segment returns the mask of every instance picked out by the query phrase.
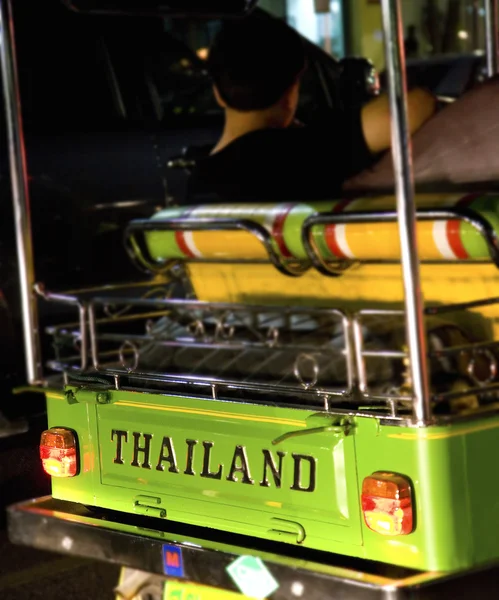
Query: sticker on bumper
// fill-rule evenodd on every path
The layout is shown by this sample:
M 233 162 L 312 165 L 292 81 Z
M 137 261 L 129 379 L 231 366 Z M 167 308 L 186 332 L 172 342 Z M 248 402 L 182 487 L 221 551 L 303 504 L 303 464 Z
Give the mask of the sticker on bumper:
M 279 584 L 272 575 L 261 559 L 250 556 L 241 556 L 229 565 L 226 570 L 229 574 L 238 588 L 243 594 L 252 598 L 262 599 L 266 598 L 272 594 L 279 588 Z
M 163 544 L 163 567 L 165 575 L 172 577 L 184 577 L 184 568 L 181 548 L 167 544 Z
M 168 581 L 165 585 L 163 600 L 244 600 L 248 598 L 238 593 L 221 590 L 211 587 L 172 581 Z

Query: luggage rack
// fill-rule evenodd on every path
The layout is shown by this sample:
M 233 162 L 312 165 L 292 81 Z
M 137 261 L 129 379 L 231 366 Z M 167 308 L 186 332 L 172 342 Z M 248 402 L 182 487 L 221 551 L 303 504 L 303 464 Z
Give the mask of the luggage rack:
M 142 298 L 121 295 L 66 296 L 37 289 L 45 300 L 76 306 L 79 316 L 78 321 L 50 326 L 46 331 L 52 338 L 55 356 L 48 364 L 50 369 L 66 373 L 70 376 L 88 374 L 108 375 L 119 380 L 132 379 L 142 387 L 148 382 L 208 386 L 215 397 L 221 388 L 264 393 L 298 395 L 308 406 L 318 403 L 321 408 L 328 397 L 350 398 L 354 391 L 354 353 L 351 348 L 350 319 L 341 311 L 333 309 L 290 308 L 233 304 L 208 303 L 190 299 L 168 297 L 171 289 L 168 285 L 163 288 L 153 287 L 142 291 Z
M 405 343 L 404 312 L 400 310 L 364 309 L 353 314 L 335 309 L 303 307 L 261 306 L 204 302 L 189 298 L 173 297 L 176 280 L 166 284 L 114 290 L 110 288 L 74 295 L 52 294 L 38 287 L 38 293 L 47 301 L 68 304 L 78 311 L 77 321 L 50 326 L 47 330 L 52 339 L 55 355 L 47 364 L 50 370 L 64 374 L 65 383 L 87 378 L 119 388 L 170 390 L 180 394 L 194 391 L 209 397 L 315 408 L 319 410 L 352 411 L 406 421 L 411 415 L 413 401 L 408 373 L 408 355 Z M 474 302 L 428 307 L 426 313 L 429 335 L 437 336 L 429 351 L 434 373 L 432 401 L 438 415 L 455 414 L 482 404 L 493 405 L 499 398 L 499 343 L 493 340 L 477 341 L 469 339 L 452 320 L 442 321 L 443 316 L 499 303 L 499 297 Z M 457 401 L 459 410 L 451 409 Z

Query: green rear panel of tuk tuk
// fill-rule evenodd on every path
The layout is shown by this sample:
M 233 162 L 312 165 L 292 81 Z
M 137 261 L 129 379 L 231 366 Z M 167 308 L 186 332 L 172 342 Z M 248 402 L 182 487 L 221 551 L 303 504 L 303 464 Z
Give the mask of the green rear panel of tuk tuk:
M 81 471 L 72 479 L 53 479 L 53 496 L 110 509 L 158 517 L 158 508 L 166 510 L 166 518 L 203 526 L 389 563 L 427 570 L 458 570 L 499 558 L 499 511 L 499 472 L 492 460 L 499 441 L 499 417 L 489 417 L 464 423 L 422 429 L 384 425 L 376 418 L 356 417 L 348 432 L 316 433 L 292 437 L 275 446 L 271 442 L 285 433 L 303 430 L 313 424 L 312 411 L 153 394 L 115 391 L 110 404 L 100 405 L 95 402 L 96 393 L 79 391 L 79 402 L 69 405 L 62 394 L 48 393 L 49 426 L 71 427 L 78 433 Z M 364 478 L 381 469 L 407 476 L 413 484 L 415 508 L 415 531 L 409 535 L 394 537 L 374 533 L 364 525 L 360 507 L 360 492 Z M 151 435 L 150 469 L 144 466 L 144 453 L 138 453 L 138 465 L 133 467 L 133 432 L 140 433 L 140 446 L 144 446 L 145 434 Z M 282 455 L 282 477 L 279 486 L 268 463 L 264 473 L 264 450 L 271 454 L 276 468 Z M 128 431 L 128 443 L 123 442 L 121 456 L 117 458 L 117 439 L 111 431 Z M 209 465 L 204 465 L 204 442 L 211 446 Z M 315 486 L 310 482 L 310 456 L 315 464 Z M 160 450 L 171 459 L 162 461 L 163 470 L 157 470 Z M 189 445 L 186 440 L 196 441 L 189 470 Z M 301 461 L 300 474 L 296 481 L 296 460 Z

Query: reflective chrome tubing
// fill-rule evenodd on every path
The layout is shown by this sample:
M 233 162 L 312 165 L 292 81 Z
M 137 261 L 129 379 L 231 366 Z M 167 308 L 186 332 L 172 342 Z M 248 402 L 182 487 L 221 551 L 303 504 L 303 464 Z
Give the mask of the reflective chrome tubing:
M 499 5 L 498 0 L 485 0 L 486 20 L 486 41 L 487 63 L 487 74 L 490 78 L 499 72 L 499 58 L 498 54 L 499 50 Z
M 34 292 L 34 261 L 32 243 L 28 181 L 17 70 L 12 10 L 11 0 L 0 0 L 0 57 L 2 73 L 2 81 L 5 104 L 5 113 L 8 138 L 8 146 L 12 195 L 13 199 L 19 274 L 23 322 L 26 368 L 29 384 L 41 381 L 42 371 L 39 340 L 37 307 Z
M 421 426 L 427 425 L 431 419 L 430 400 L 424 317 L 424 305 L 421 287 L 417 241 L 411 142 L 408 119 L 403 28 L 400 0 L 382 0 L 382 10 L 392 127 L 392 151 L 396 181 L 397 206 L 405 298 L 406 324 L 414 399 L 414 417 Z

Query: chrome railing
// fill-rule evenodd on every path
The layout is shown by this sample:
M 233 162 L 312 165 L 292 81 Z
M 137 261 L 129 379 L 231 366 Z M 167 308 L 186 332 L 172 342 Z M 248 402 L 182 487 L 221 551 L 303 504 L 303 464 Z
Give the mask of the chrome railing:
M 220 398 L 299 406 L 306 406 L 329 411 L 347 407 L 383 417 L 408 419 L 416 424 L 415 404 L 402 309 L 367 308 L 353 313 L 329 308 L 274 306 L 251 306 L 239 304 L 206 302 L 171 296 L 173 283 L 159 286 L 119 289 L 113 294 L 108 288 L 88 294 L 60 295 L 39 290 L 45 300 L 76 307 L 78 318 L 73 322 L 57 324 L 48 328 L 54 346 L 54 356 L 48 363 L 49 370 L 65 374 L 65 382 L 78 378 L 108 377 L 114 387 L 169 390 L 182 395 L 195 393 Z M 499 343 L 490 335 L 473 337 L 459 324 L 468 322 L 470 311 L 499 304 L 498 297 L 473 302 L 429 307 L 425 310 L 428 351 L 427 358 L 432 368 L 430 383 L 430 405 L 433 413 L 451 416 L 496 403 L 499 399 Z

